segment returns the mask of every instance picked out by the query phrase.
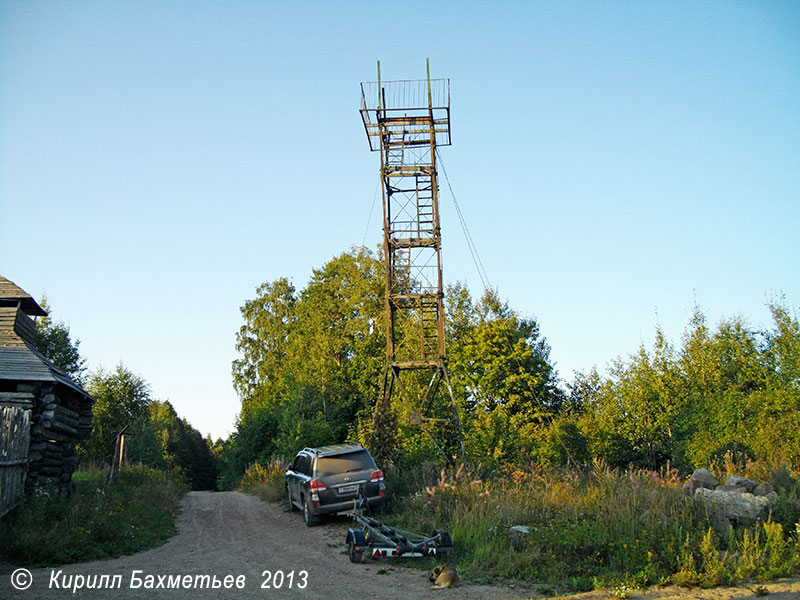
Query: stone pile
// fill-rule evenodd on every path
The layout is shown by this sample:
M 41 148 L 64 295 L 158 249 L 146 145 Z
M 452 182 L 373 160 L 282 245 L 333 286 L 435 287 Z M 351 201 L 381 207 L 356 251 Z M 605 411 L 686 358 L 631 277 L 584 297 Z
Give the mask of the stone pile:
M 715 519 L 741 524 L 748 524 L 765 517 L 778 498 L 777 494 L 769 483 L 759 483 L 746 477 L 738 476 L 727 476 L 722 484 L 706 469 L 696 469 L 684 486 L 684 492 L 702 500 L 708 507 L 714 511 Z

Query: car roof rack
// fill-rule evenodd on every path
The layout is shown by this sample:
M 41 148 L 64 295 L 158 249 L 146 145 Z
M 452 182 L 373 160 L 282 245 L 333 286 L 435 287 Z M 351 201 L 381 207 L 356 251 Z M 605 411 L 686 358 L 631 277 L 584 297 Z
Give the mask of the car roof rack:
M 313 448 L 308 447 L 304 448 L 304 451 L 318 455 L 324 455 L 347 452 L 365 448 L 360 443 L 356 442 L 347 441 L 339 444 L 334 444 Z

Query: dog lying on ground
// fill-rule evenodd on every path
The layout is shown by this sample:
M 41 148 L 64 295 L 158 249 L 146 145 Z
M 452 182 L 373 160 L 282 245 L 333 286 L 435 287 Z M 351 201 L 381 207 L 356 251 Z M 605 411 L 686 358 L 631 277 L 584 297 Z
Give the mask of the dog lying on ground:
M 460 578 L 455 568 L 450 565 L 438 565 L 432 571 L 429 580 L 435 584 L 430 589 L 441 589 L 453 587 L 457 587 L 460 582 Z

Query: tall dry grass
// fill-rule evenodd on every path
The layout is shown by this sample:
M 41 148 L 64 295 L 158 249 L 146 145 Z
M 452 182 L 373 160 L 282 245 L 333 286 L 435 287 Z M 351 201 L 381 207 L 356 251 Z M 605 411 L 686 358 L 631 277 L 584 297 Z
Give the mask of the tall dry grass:
M 273 458 L 266 464 L 256 463 L 247 468 L 238 487 L 243 492 L 250 493 L 270 502 L 278 502 L 284 500 L 286 496 L 284 479 L 288 464 L 285 460 L 278 458 Z
M 556 586 L 564 590 L 585 590 L 623 585 L 640 587 L 674 580 L 685 584 L 713 585 L 746 579 L 768 579 L 800 572 L 800 544 L 795 526 L 790 530 L 771 520 L 746 529 L 715 531 L 713 519 L 705 506 L 682 493 L 682 482 L 676 471 L 667 469 L 654 473 L 642 470 L 618 471 L 596 462 L 590 470 L 551 472 L 513 468 L 491 481 L 472 481 L 458 474 L 443 474 L 434 485 L 425 485 L 395 504 L 395 521 L 413 530 L 447 528 L 455 542 L 454 558 L 467 577 L 497 577 L 523 579 Z M 510 527 L 521 524 L 528 528 L 527 535 L 514 534 Z

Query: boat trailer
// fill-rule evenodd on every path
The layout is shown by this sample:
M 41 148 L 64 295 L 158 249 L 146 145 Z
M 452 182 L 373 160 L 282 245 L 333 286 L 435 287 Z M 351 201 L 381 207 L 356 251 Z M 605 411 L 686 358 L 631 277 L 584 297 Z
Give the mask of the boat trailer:
M 362 562 L 364 555 L 375 558 L 386 557 L 415 557 L 442 556 L 451 551 L 453 546 L 451 538 L 448 532 L 441 530 L 435 530 L 428 536 L 391 527 L 372 517 L 363 514 L 366 505 L 361 494 L 351 514 L 360 527 L 348 528 L 346 540 L 348 554 L 350 561 L 356 563 Z

